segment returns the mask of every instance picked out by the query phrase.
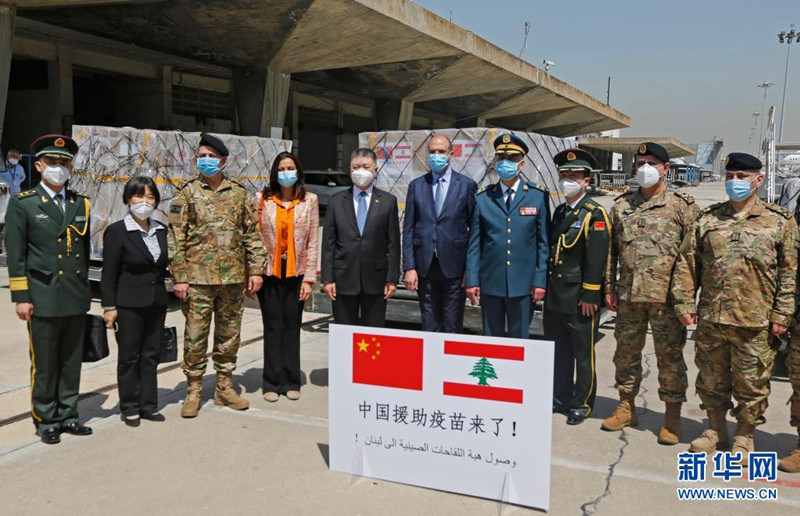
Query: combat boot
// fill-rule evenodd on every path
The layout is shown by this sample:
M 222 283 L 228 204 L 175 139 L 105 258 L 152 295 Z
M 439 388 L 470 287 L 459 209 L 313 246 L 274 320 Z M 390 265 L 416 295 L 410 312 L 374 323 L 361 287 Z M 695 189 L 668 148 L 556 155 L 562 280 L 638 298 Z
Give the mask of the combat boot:
M 701 436 L 692 441 L 690 445 L 690 451 L 695 452 L 704 452 L 710 454 L 717 450 L 723 450 L 728 448 L 729 444 L 729 438 L 726 423 L 726 413 L 724 410 L 720 411 L 714 411 L 708 410 L 708 416 L 710 428 L 706 429 Z
M 791 473 L 796 473 L 800 472 L 800 428 L 798 431 L 799 436 L 797 449 L 791 453 L 791 454 L 779 461 L 778 468 L 783 471 Z
M 732 454 L 741 453 L 741 461 L 740 463 L 742 467 L 747 467 L 749 454 L 754 451 L 754 436 L 755 426 L 746 422 L 738 420 L 731 453 Z
M 194 377 L 187 377 L 187 393 L 183 404 L 181 408 L 181 416 L 184 418 L 193 418 L 198 415 L 202 399 L 202 376 L 196 376 Z
M 214 405 L 227 406 L 235 410 L 245 410 L 249 408 L 249 402 L 240 396 L 233 387 L 231 379 L 231 373 L 217 372 L 217 381 L 215 390 Z
M 638 425 L 638 418 L 636 412 L 635 404 L 633 396 L 621 396 L 621 400 L 614 413 L 603 421 L 601 428 L 608 431 L 618 431 L 628 426 L 635 427 Z
M 681 402 L 666 402 L 666 409 L 664 419 L 664 423 L 658 435 L 658 443 L 665 445 L 675 445 L 679 443 L 680 432 L 681 428 Z

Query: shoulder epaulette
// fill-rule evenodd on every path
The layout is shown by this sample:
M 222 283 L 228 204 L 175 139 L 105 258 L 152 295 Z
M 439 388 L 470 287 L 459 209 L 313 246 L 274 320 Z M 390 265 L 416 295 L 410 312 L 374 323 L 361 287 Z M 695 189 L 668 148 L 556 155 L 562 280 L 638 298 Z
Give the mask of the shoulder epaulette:
M 593 211 L 599 207 L 597 204 L 587 201 L 584 205 L 584 206 L 589 212 Z
M 90 199 L 90 198 L 87 194 L 79 192 L 72 192 L 76 195 L 80 197 L 87 198 L 85 199 Z
M 181 190 L 197 179 L 196 177 L 193 177 L 182 181 L 178 183 L 175 187 L 176 190 Z
M 530 187 L 537 189 L 543 192 L 547 193 L 548 191 L 546 187 L 534 182 L 527 181 L 525 184 L 526 184 Z
M 695 201 L 694 197 L 686 192 L 681 190 L 676 190 L 678 191 L 674 191 L 674 194 L 684 200 L 687 204 L 691 204 L 695 203 Z
M 625 192 L 618 196 L 614 199 L 615 202 L 618 201 L 631 194 L 633 192 Z
M 792 218 L 792 214 L 787 210 L 779 205 L 772 203 L 765 203 L 765 207 L 771 211 L 775 212 L 788 219 Z
M 726 204 L 727 204 L 727 200 L 722 202 L 716 203 L 709 206 L 702 210 L 701 209 L 701 214 L 706 213 L 717 210 Z
M 33 189 L 25 191 L 24 191 L 17 194 L 14 196 L 18 199 L 23 199 L 35 196 L 37 195 L 37 191 Z
M 241 183 L 238 179 L 228 178 L 229 181 L 235 184 L 244 189 L 246 189 L 245 185 Z
M 484 193 L 488 190 L 487 189 L 486 187 L 481 187 L 476 193 L 476 195 L 479 195 Z

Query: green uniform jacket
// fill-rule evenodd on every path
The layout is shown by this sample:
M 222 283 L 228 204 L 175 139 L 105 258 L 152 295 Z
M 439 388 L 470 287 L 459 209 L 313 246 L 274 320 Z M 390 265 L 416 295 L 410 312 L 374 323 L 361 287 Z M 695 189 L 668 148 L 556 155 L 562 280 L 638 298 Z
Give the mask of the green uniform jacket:
M 608 253 L 611 229 L 605 210 L 585 195 L 572 210 L 566 203 L 557 207 L 554 214 L 551 235 L 551 249 L 548 264 L 548 283 L 544 309 L 555 313 L 568 314 L 578 314 L 578 301 L 601 305 L 601 291 Z
M 49 195 L 40 185 L 34 189 L 20 193 L 10 199 L 6 216 L 7 263 L 12 301 L 16 303 L 29 302 L 34 304 L 34 316 L 55 317 L 78 315 L 89 311 L 91 299 L 91 290 L 88 278 L 88 269 L 90 250 L 90 200 L 84 196 L 65 189 L 66 201 L 65 213 L 52 201 Z

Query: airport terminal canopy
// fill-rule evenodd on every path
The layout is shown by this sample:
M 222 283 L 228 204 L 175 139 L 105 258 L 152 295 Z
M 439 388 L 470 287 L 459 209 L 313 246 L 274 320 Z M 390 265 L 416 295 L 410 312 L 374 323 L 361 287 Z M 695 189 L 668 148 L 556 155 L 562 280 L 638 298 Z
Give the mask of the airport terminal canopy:
M 321 96 L 334 93 L 375 100 L 379 129 L 408 129 L 414 109 L 444 115 L 462 125 L 491 125 L 557 136 L 592 133 L 630 126 L 630 117 L 469 32 L 407 0 L 30 0 L 10 1 L 17 6 L 18 28 L 40 22 L 212 65 L 210 70 L 233 70 L 234 80 L 238 74 L 263 74 L 268 88 L 271 81 L 286 81 L 273 96 L 282 97 L 285 105 L 289 81 Z M 377 110 L 381 102 L 395 110 L 382 121 Z

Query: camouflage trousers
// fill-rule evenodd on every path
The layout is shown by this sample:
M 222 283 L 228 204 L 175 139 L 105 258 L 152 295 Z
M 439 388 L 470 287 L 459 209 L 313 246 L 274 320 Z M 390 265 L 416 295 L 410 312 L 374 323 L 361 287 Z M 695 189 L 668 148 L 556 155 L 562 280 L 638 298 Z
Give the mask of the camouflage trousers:
M 212 316 L 214 320 L 214 330 L 212 358 L 215 370 L 221 372 L 231 372 L 235 369 L 237 354 L 240 343 L 240 335 L 244 298 L 244 284 L 238 283 L 223 285 L 190 285 L 189 297 L 183 308 L 186 321 L 184 342 L 183 371 L 188 376 L 202 376 L 205 372 L 208 360 L 206 356 Z
M 696 383 L 696 389 L 706 410 L 726 410 L 732 408 L 731 394 L 738 404 L 732 412 L 737 419 L 753 425 L 759 425 L 766 421 L 763 416 L 768 406 L 768 398 L 770 391 L 770 377 L 773 371 L 776 352 L 770 345 L 768 328 L 746 328 L 729 325 L 712 323 L 701 319 L 698 323 L 697 331 L 695 361 L 699 371 Z
M 617 343 L 614 359 L 616 370 L 616 387 L 621 395 L 634 396 L 638 394 L 642 378 L 642 353 L 646 339 L 648 322 L 652 332 L 658 368 L 659 398 L 666 402 L 685 402 L 688 383 L 686 366 L 683 355 L 687 334 L 686 328 L 678 321 L 672 305 L 664 303 L 628 302 L 620 300 L 618 310 L 614 336 Z
M 790 401 L 791 407 L 790 425 L 796 427 L 800 427 L 800 322 L 795 318 L 791 331 L 790 346 L 786 361 L 786 365 L 789 372 L 789 376 L 793 391 Z

